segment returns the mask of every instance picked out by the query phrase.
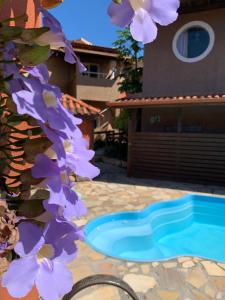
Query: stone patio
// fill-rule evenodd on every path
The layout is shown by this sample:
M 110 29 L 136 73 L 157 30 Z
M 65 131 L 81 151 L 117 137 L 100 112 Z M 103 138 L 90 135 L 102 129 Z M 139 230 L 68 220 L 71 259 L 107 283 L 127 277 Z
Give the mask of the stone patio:
M 74 278 L 74 282 L 89 275 L 98 274 L 113 274 L 120 277 L 130 284 L 137 293 L 140 299 L 155 300 L 225 300 L 225 264 L 222 264 L 204 260 L 197 257 L 182 257 L 165 262 L 141 263 L 137 263 L 122 261 L 110 258 L 96 252 L 85 244 L 79 243 L 79 257 L 70 266 Z M 133 178 L 127 178 L 124 169 L 105 164 L 99 164 L 101 171 L 101 175 L 96 181 L 90 182 L 78 182 L 77 189 L 83 196 L 83 198 L 89 210 L 87 217 L 79 221 L 79 224 L 84 224 L 89 220 L 97 216 L 110 212 L 141 209 L 150 204 L 156 201 L 174 199 L 189 193 L 209 193 L 225 195 L 225 189 L 213 186 L 208 186 L 185 184 Z M 82 292 L 73 299 L 79 300 L 127 300 L 131 298 L 114 287 L 103 286 L 98 288 L 91 288 Z

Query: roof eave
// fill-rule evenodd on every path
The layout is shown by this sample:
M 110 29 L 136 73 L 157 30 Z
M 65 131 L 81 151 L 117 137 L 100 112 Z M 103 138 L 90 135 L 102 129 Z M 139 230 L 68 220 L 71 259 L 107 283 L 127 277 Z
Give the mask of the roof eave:
M 176 99 L 176 100 L 171 99 L 157 100 L 158 99 L 152 100 L 147 100 L 149 99 L 143 100 L 131 100 L 109 102 L 107 105 L 111 108 L 138 108 L 149 107 L 176 106 L 199 105 L 225 105 L 225 98 L 221 98 L 217 99 L 213 98 L 201 99 L 195 99 L 191 98 L 193 99 L 186 99 L 180 100 Z
M 187 1 L 183 0 L 180 8 L 179 11 L 180 14 L 191 13 L 202 11 L 210 10 L 214 9 L 225 8 L 225 0 L 189 0 Z

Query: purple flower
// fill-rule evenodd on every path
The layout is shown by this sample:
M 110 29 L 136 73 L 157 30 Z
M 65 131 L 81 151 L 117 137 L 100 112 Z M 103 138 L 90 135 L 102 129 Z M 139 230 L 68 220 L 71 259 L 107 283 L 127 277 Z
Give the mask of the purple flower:
M 45 203 L 45 208 L 53 214 L 65 217 L 66 219 L 70 219 L 74 217 L 80 217 L 86 213 L 86 209 L 83 203 L 76 193 L 72 189 L 73 185 L 70 181 L 69 174 L 70 176 L 70 170 L 65 167 L 59 167 L 58 164 L 43 154 L 37 155 L 34 167 L 32 169 L 32 176 L 35 178 L 46 178 L 44 183 L 48 188 L 50 192 L 50 197 Z
M 72 138 L 65 141 L 64 142 L 64 148 L 66 152 L 66 165 L 77 175 L 81 177 L 92 179 L 98 176 L 100 172 L 98 168 L 93 165 L 89 162 L 94 156 L 94 151 L 88 149 L 87 143 L 85 139 L 83 137 L 79 138 Z
M 2 281 L 2 285 L 7 288 L 11 296 L 18 298 L 20 298 L 27 295 L 34 285 L 37 287 L 40 296 L 45 300 L 58 300 L 71 290 L 73 282 L 71 273 L 66 268 L 65 263 L 71 261 L 75 258 L 77 250 L 73 240 L 79 240 L 81 236 L 80 229 L 71 224 L 57 220 L 53 220 L 48 223 L 43 231 L 37 226 L 28 222 L 23 222 L 19 224 L 20 239 L 16 246 L 15 251 L 22 258 L 12 261 L 7 272 L 4 275 Z
M 24 70 L 31 76 L 39 80 L 42 84 L 48 83 L 49 79 L 49 73 L 47 68 L 46 65 L 42 64 L 37 65 L 32 67 L 25 67 Z
M 56 87 L 49 84 L 43 84 L 38 80 L 34 78 L 25 78 L 24 76 L 23 81 L 24 88 L 12 93 L 12 98 L 17 107 L 18 113 L 22 115 L 27 114 L 43 123 L 47 123 L 51 128 L 64 132 L 68 137 L 73 136 L 74 132 L 76 131 L 77 127 L 82 121 L 74 116 L 67 110 L 62 106 L 61 99 L 62 95 L 60 89 Z
M 83 72 L 87 70 L 77 57 L 71 44 L 66 38 L 64 33 L 63 33 L 61 25 L 55 17 L 51 15 L 48 11 L 42 8 L 40 8 L 40 12 L 42 13 L 43 17 L 43 24 L 44 26 L 49 28 L 51 32 L 52 33 L 47 32 L 40 36 L 35 42 L 44 44 L 42 43 L 48 44 L 51 39 L 52 39 L 54 49 L 55 48 L 59 48 L 63 47 L 65 52 L 65 61 L 72 64 L 77 63 L 81 72 Z M 54 44 L 55 42 L 55 46 L 54 48 Z M 51 36 L 48 35 L 50 34 Z
M 122 4 L 116 4 L 113 0 L 109 7 L 108 13 L 113 23 L 121 27 L 130 26 L 131 33 L 135 40 L 140 41 L 146 43 L 152 42 L 156 38 L 157 34 L 157 28 L 156 23 L 157 23 L 163 26 L 170 24 L 176 20 L 178 16 L 177 10 L 178 10 L 180 4 L 180 0 L 122 0 Z
M 52 143 L 51 149 L 54 151 L 57 156 L 58 164 L 61 167 L 65 166 L 69 168 L 75 174 L 81 177 L 86 178 L 92 179 L 98 176 L 100 172 L 98 168 L 93 165 L 89 162 L 94 156 L 94 151 L 88 149 L 87 141 L 82 137 L 82 134 L 79 128 L 77 128 L 72 137 L 68 139 L 66 135 L 62 133 L 42 125 L 41 126 L 43 130 L 49 139 Z M 50 151 L 50 157 L 55 158 Z
M 9 245 L 6 241 L 5 243 L 0 243 L 0 254 L 4 252 L 7 248 Z

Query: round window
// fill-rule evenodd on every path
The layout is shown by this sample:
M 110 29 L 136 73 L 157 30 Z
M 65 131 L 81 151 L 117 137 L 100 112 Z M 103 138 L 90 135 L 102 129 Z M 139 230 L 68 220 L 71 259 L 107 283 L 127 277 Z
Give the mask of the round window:
M 176 34 L 173 41 L 173 51 L 177 58 L 184 62 L 188 62 L 190 63 L 200 61 L 208 55 L 212 49 L 214 45 L 215 37 L 214 32 L 211 26 L 204 22 L 197 21 L 191 22 L 183 26 Z

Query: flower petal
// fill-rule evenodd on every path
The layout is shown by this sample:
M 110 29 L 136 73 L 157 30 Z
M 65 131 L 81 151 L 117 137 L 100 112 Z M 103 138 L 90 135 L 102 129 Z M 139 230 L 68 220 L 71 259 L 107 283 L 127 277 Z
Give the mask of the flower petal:
M 77 158 L 71 154 L 67 155 L 67 163 L 69 168 L 77 175 L 81 177 L 86 178 L 92 179 L 96 177 L 100 174 L 100 170 L 89 162 L 85 160 L 85 156 L 84 158 L 80 157 L 77 157 Z
M 157 23 L 161 25 L 165 26 L 172 23 L 173 22 L 177 19 L 178 15 L 177 11 L 180 5 L 180 1 L 178 0 L 151 0 L 151 5 L 149 9 L 149 11 L 151 15 L 153 20 Z
M 33 224 L 29 222 L 21 222 L 18 226 L 20 239 L 19 240 L 15 248 L 16 253 L 22 257 L 24 257 L 28 255 L 32 255 L 36 254 L 44 242 L 44 237 L 43 239 L 42 231 L 38 226 Z
M 41 83 L 47 83 L 49 79 L 49 75 L 48 70 L 46 66 L 47 65 L 41 64 L 38 65 L 33 67 L 26 67 L 25 70 L 27 72 L 32 76 L 39 79 Z
M 69 222 L 64 219 L 58 219 L 56 220 L 51 220 L 48 224 L 47 226 L 45 235 L 46 243 L 53 245 L 55 250 L 54 260 L 67 263 L 70 262 L 76 258 L 77 250 L 77 248 L 75 244 L 75 241 L 79 239 L 83 239 L 83 237 L 81 229 L 71 222 Z
M 52 270 L 48 268 L 46 264 L 41 264 L 40 269 L 40 270 L 36 279 L 36 286 L 40 295 L 43 299 L 44 300 L 57 300 L 61 299 L 64 295 L 71 291 L 73 285 L 73 281 L 71 272 L 67 270 L 67 268 L 62 264 L 57 262 L 53 262 L 53 268 Z
M 50 158 L 45 155 L 41 154 L 37 155 L 35 160 L 35 164 L 32 169 L 32 176 L 35 178 L 40 178 L 53 177 L 59 175 L 59 169 L 56 163 L 51 160 Z
M 132 22 L 130 26 L 130 29 L 131 33 L 135 40 L 145 43 L 149 43 L 153 41 L 154 41 L 157 36 L 157 28 L 155 23 L 152 19 L 149 13 L 145 10 L 142 8 L 135 12 L 135 15 Z
M 21 259 L 15 260 L 11 262 L 8 271 L 3 275 L 2 282 L 2 286 L 7 288 L 9 293 L 12 297 L 19 298 L 26 296 L 33 287 L 34 285 L 35 279 L 38 273 L 39 266 L 36 260 L 36 256 L 30 256 Z
M 134 15 L 134 11 L 131 6 L 129 2 L 129 0 L 122 0 L 122 3 L 120 4 L 116 4 L 116 3 L 112 1 L 108 9 L 108 13 L 111 18 L 112 23 L 121 27 L 125 27 L 129 25 L 131 22 Z

